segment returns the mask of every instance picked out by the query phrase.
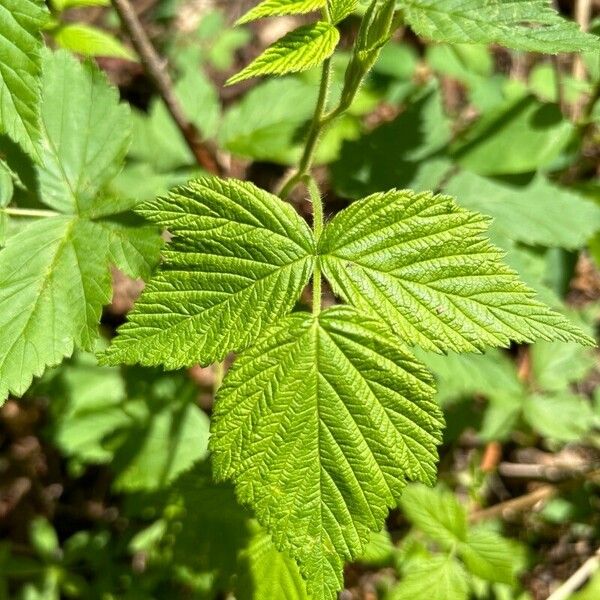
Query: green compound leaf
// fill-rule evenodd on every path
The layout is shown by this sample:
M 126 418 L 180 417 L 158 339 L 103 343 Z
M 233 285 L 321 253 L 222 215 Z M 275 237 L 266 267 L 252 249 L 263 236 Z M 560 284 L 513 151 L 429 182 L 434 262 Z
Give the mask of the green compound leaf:
M 317 22 L 317 23 L 301 27 L 287 34 L 268 48 L 262 54 L 243 70 L 228 80 L 226 85 L 231 85 L 246 79 L 258 76 L 271 74 L 280 75 L 307 70 L 320 64 L 332 55 L 339 40 L 339 31 L 332 25 L 325 22 Z
M 303 14 L 311 12 L 319 9 L 326 5 L 327 0 L 263 0 L 262 2 L 242 16 L 236 23 L 236 25 L 241 25 L 261 18 L 268 17 L 290 15 Z
M 407 21 L 416 33 L 435 41 L 453 43 L 495 43 L 519 50 L 548 53 L 590 51 L 598 51 L 600 43 L 597 37 L 581 31 L 576 23 L 564 19 L 554 10 L 546 0 L 401 0 L 400 5 Z
M 270 328 L 255 345 L 240 356 L 219 391 L 213 416 L 211 441 L 216 477 L 234 479 L 240 501 L 252 505 L 261 524 L 269 530 L 277 547 L 294 557 L 308 583 L 308 592 L 318 599 L 333 599 L 341 587 L 343 562 L 361 555 L 371 531 L 381 530 L 389 508 L 397 505 L 406 480 L 431 482 L 435 479 L 436 447 L 441 441 L 442 414 L 434 399 L 433 381 L 427 370 L 380 324 L 344 305 L 323 311 L 318 317 L 305 313 L 294 313 Z
M 0 0 L 0 131 L 7 134 L 12 140 L 20 144 L 27 153 L 34 157 L 38 157 L 37 143 L 40 136 L 39 109 L 41 98 L 41 83 L 40 85 L 42 37 L 40 32 L 49 17 L 42 0 Z
M 9 239 L 0 254 L 0 403 L 10 393 L 21 395 L 27 390 L 34 376 L 42 375 L 46 367 L 57 364 L 76 347 L 93 351 L 97 335 L 102 306 L 110 302 L 111 294 L 110 264 L 115 264 L 133 277 L 148 276 L 158 257 L 162 242 L 156 228 L 142 225 L 140 218 L 122 215 L 123 201 L 104 196 L 102 189 L 118 169 L 127 146 L 129 124 L 126 110 L 119 106 L 117 92 L 111 89 L 97 68 L 90 64 L 82 65 L 65 52 L 55 53 L 45 52 L 42 118 L 43 130 L 41 148 L 44 153 L 44 166 L 36 167 L 40 198 L 46 204 L 64 214 L 33 223 Z
M 535 293 L 519 280 L 518 275 L 502 262 L 503 253 L 483 237 L 488 227 L 488 218 L 461 208 L 448 196 L 393 190 L 362 199 L 337 215 L 326 228 L 318 246 L 323 270 L 338 295 L 351 304 L 386 321 L 405 342 L 431 350 L 465 352 L 481 351 L 485 346 L 509 346 L 510 340 L 530 342 L 536 339 L 573 341 L 594 346 L 593 341 L 565 318 L 534 299 Z
M 229 351 L 239 351 L 254 341 L 262 329 L 291 310 L 309 279 L 314 260 L 314 241 L 307 224 L 289 204 L 249 183 L 231 179 L 201 178 L 175 190 L 167 197 L 142 204 L 138 212 L 151 221 L 167 229 L 174 237 L 164 254 L 161 269 L 147 286 L 113 344 L 101 360 L 110 364 L 139 362 L 149 366 L 160 365 L 173 369 L 198 363 L 209 364 L 226 356 Z

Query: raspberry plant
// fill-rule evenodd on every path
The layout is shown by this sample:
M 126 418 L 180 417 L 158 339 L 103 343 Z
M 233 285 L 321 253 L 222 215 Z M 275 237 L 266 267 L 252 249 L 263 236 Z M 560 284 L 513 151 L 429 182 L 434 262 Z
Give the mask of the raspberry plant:
M 0 0 L 10 43 L 0 41 L 3 132 L 31 158 L 35 192 L 44 209 L 4 208 L 3 217 L 45 217 L 12 237 L 0 255 L 0 396 L 24 394 L 33 378 L 78 348 L 93 350 L 102 306 L 110 301 L 110 264 L 149 281 L 111 346 L 99 356 L 101 364 L 159 366 L 170 369 L 221 362 L 232 352 L 238 354 L 216 397 L 210 440 L 215 479 L 234 481 L 239 501 L 250 506 L 279 549 L 297 562 L 313 599 L 333 599 L 341 587 L 344 563 L 361 555 L 371 533 L 381 529 L 389 510 L 399 505 L 406 482 L 434 483 L 444 420 L 435 398 L 434 377 L 412 351 L 414 347 L 441 353 L 466 353 L 542 339 L 595 344 L 577 326 L 536 299 L 534 293 L 503 260 L 503 253 L 487 239 L 488 218 L 459 206 L 450 195 L 392 189 L 359 199 L 326 223 L 322 194 L 312 173 L 317 147 L 327 128 L 350 108 L 365 78 L 396 29 L 404 23 L 429 40 L 456 43 L 495 43 L 521 50 L 550 53 L 598 49 L 598 41 L 558 15 L 544 0 L 374 0 L 366 7 L 336 103 L 331 101 L 332 56 L 341 38 L 336 25 L 358 8 L 354 0 L 264 0 L 238 21 L 321 11 L 319 20 L 286 34 L 228 82 L 321 68 L 319 94 L 299 164 L 277 196 L 242 180 L 201 177 L 149 202 L 123 202 L 111 193 L 109 184 L 120 168 L 129 136 L 117 95 L 92 63 L 81 64 L 65 53 L 43 50 L 39 34 L 46 13 L 38 0 Z M 299 185 L 308 189 L 313 209 L 312 229 L 286 200 Z M 312 286 L 312 312 L 295 308 L 308 283 Z M 322 308 L 323 278 L 341 303 Z M 8 163 L 23 180 L 19 151 Z M 157 260 L 162 244 L 158 231 L 167 230 L 171 237 Z

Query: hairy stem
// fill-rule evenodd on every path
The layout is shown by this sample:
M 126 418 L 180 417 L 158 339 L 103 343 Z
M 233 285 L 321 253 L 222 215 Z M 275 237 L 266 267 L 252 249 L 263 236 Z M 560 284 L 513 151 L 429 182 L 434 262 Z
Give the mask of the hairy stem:
M 329 90 L 331 70 L 331 60 L 327 59 L 323 64 L 318 99 L 302 156 L 300 160 L 297 172 L 291 177 L 281 190 L 280 195 L 283 199 L 287 198 L 296 185 L 306 177 L 312 167 L 319 139 L 323 129 L 323 118 L 326 108 L 327 99 Z
M 222 174 L 223 170 L 217 157 L 216 150 L 209 144 L 201 140 L 201 136 L 195 125 L 188 120 L 173 90 L 173 83 L 165 67 L 166 61 L 158 55 L 129 0 L 110 0 L 126 30 L 147 74 L 163 101 L 199 166 L 214 174 Z

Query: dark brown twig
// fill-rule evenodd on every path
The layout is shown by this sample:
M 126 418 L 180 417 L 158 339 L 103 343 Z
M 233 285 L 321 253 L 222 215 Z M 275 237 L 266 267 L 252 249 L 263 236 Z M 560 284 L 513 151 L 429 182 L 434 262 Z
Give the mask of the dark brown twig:
M 213 146 L 202 139 L 196 126 L 188 120 L 173 90 L 173 84 L 166 68 L 165 60 L 159 56 L 147 35 L 134 9 L 128 0 L 110 0 L 129 36 L 133 45 L 139 56 L 146 72 L 167 108 L 199 166 L 214 174 L 222 174 L 223 170 Z

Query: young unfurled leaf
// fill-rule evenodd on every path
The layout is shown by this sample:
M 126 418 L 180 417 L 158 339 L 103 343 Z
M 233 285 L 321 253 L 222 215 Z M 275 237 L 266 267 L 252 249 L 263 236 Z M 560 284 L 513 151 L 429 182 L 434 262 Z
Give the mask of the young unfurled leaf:
M 327 2 L 327 0 L 263 0 L 262 2 L 242 16 L 236 23 L 236 25 L 244 24 L 261 18 L 277 16 L 301 14 L 308 13 L 322 8 Z
M 272 74 L 279 75 L 307 70 L 318 65 L 331 56 L 339 40 L 339 32 L 332 24 L 324 22 L 318 22 L 313 24 L 301 27 L 287 34 L 268 48 L 247 67 L 227 81 L 228 85 L 253 77 Z
M 516 273 L 502 263 L 503 253 L 482 237 L 488 226 L 487 217 L 459 208 L 449 196 L 393 190 L 386 193 L 376 194 L 353 204 L 330 222 L 321 237 L 319 251 L 324 272 L 338 294 L 346 301 L 386 321 L 404 341 L 430 350 L 463 352 L 480 351 L 486 346 L 507 346 L 511 340 L 527 342 L 537 339 L 573 341 L 593 345 L 593 341 L 565 318 L 536 300 L 533 292 L 521 282 Z
M 582 32 L 577 24 L 561 17 L 546 0 L 401 0 L 401 7 L 407 21 L 417 34 L 436 41 L 452 43 L 495 43 L 519 50 L 548 53 L 590 51 L 599 51 L 600 41 L 593 35 Z
M 235 480 L 239 499 L 253 507 L 260 522 L 269 530 L 277 546 L 297 560 L 308 583 L 308 592 L 320 599 L 334 599 L 341 585 L 343 561 L 360 556 L 371 530 L 380 530 L 390 507 L 396 506 L 407 479 L 431 483 L 435 477 L 436 447 L 441 441 L 442 414 L 434 400 L 433 380 L 425 368 L 380 324 L 348 307 L 333 307 L 316 316 L 297 312 L 268 329 L 258 343 L 240 356 L 219 391 L 213 420 L 211 440 L 216 476 Z
M 156 229 L 133 222 L 119 214 L 127 204 L 101 194 L 101 190 L 116 172 L 127 148 L 128 132 L 127 111 L 119 107 L 117 93 L 109 88 L 104 76 L 91 64 L 81 65 L 64 51 L 54 54 L 47 52 L 44 56 L 44 79 L 42 108 L 44 165 L 36 168 L 41 201 L 63 213 L 32 224 L 8 240 L 6 246 L 0 253 L 0 402 L 10 393 L 22 395 L 35 377 L 41 375 L 47 366 L 57 364 L 77 346 L 91 351 L 98 334 L 97 327 L 103 306 L 110 301 L 111 291 L 109 264 L 115 264 L 134 277 L 146 276 L 158 258 L 161 240 Z
M 14 141 L 21 145 L 26 152 L 32 156 L 39 156 L 36 146 L 40 136 L 39 112 L 41 97 L 41 86 L 40 82 L 42 41 L 41 30 L 49 17 L 42 0 L 0 0 L 0 131 L 5 133 Z
M 172 369 L 197 363 L 208 364 L 221 359 L 231 351 L 239 351 L 254 341 L 264 327 L 291 310 L 309 279 L 314 259 L 314 242 L 308 226 L 287 203 L 249 183 L 230 179 L 202 178 L 175 190 L 167 197 L 144 203 L 137 211 L 147 219 L 167 229 L 175 237 L 164 254 L 162 267 L 149 283 L 103 361 L 113 364 L 139 362 L 146 365 L 162 365 Z
M 330 0 L 329 5 L 330 16 L 333 23 L 337 23 L 341 21 L 351 14 L 356 10 L 358 4 L 358 0 Z

